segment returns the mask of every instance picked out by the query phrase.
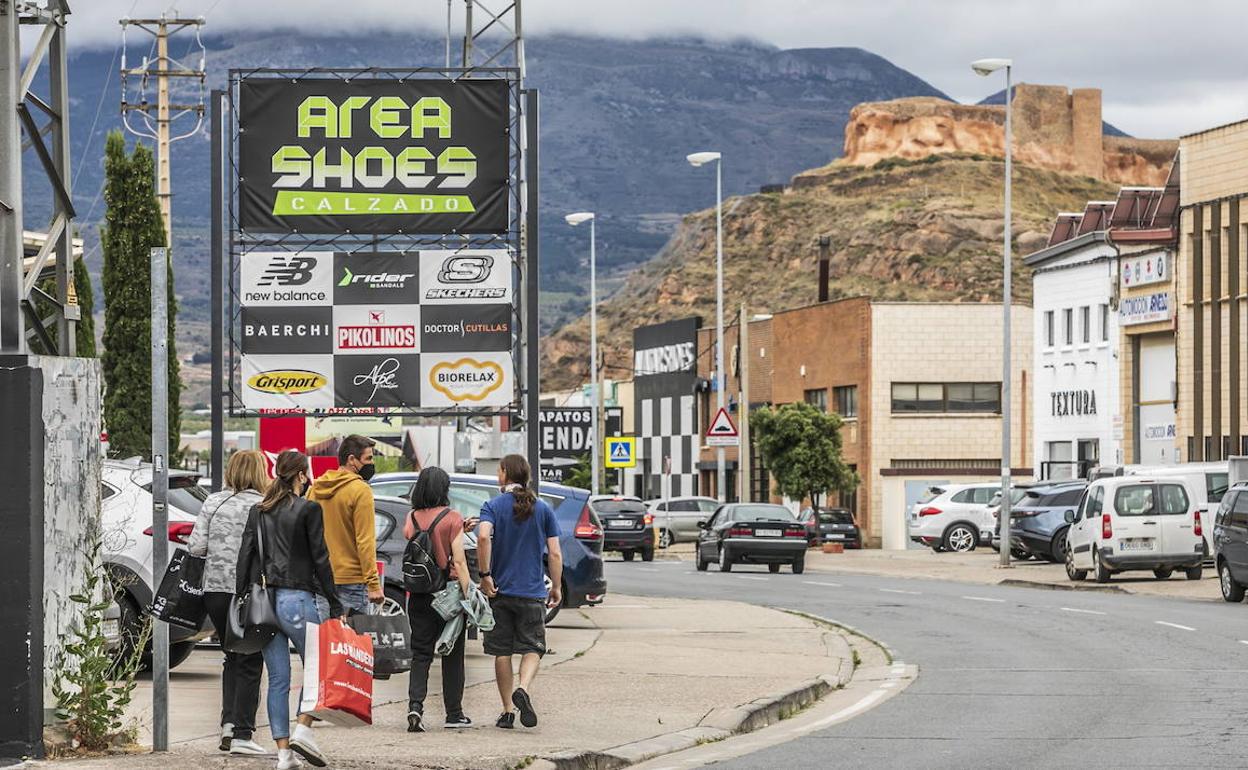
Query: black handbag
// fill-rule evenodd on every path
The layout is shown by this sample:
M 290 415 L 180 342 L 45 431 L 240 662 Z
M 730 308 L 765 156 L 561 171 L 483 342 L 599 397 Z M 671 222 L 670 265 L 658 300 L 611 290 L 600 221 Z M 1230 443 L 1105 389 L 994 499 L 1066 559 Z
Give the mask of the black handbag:
M 387 679 L 390 675 L 408 672 L 412 666 L 411 632 L 409 619 L 404 615 L 353 614 L 347 618 L 347 625 L 358 633 L 369 635 L 373 642 L 374 662 L 374 679 Z
M 267 587 L 266 568 L 266 558 L 263 533 L 264 525 L 264 512 L 258 512 L 256 530 L 257 548 L 260 561 L 260 582 L 252 584 L 246 594 L 237 598 L 236 603 L 229 615 L 230 630 L 222 644 L 228 652 L 243 654 L 259 653 L 281 630 L 275 608 L 274 593 Z

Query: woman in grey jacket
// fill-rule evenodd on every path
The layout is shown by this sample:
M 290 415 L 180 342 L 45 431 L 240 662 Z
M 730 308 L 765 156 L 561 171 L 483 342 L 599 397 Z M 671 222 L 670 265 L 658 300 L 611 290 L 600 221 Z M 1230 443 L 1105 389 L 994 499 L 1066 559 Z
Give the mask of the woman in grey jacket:
M 269 484 L 266 459 L 261 451 L 245 450 L 232 454 L 224 473 L 225 490 L 210 495 L 204 502 L 188 542 L 188 551 L 193 555 L 206 557 L 203 588 L 206 607 L 219 637 L 223 637 L 234 595 L 238 554 L 250 507 L 260 502 Z M 263 755 L 271 753 L 253 741 L 263 662 L 262 653 L 247 655 L 225 652 L 222 682 L 222 701 L 220 750 L 236 755 Z

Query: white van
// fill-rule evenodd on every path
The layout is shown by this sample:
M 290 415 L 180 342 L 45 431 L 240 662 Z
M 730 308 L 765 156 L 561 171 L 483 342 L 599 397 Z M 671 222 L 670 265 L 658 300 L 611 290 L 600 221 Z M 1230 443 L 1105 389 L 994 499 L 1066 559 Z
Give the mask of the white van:
M 1065 558 L 1068 577 L 1073 581 L 1084 580 L 1091 571 L 1099 583 L 1108 582 L 1112 574 L 1125 571 L 1152 571 L 1157 579 L 1168 579 L 1175 569 L 1184 570 L 1188 580 L 1200 580 L 1204 555 L 1203 520 L 1196 491 L 1185 477 L 1117 476 L 1095 480 L 1085 492 L 1076 510 L 1066 512 L 1070 521 Z
M 1229 462 L 1223 461 L 1150 466 L 1136 465 L 1122 466 L 1123 475 L 1132 476 L 1146 475 L 1151 477 L 1168 479 L 1179 478 L 1184 479 L 1195 496 L 1202 515 L 1202 521 L 1210 525 L 1205 528 L 1204 538 L 1206 559 L 1213 559 L 1215 555 L 1215 547 L 1213 539 L 1212 522 L 1221 500 L 1229 486 Z

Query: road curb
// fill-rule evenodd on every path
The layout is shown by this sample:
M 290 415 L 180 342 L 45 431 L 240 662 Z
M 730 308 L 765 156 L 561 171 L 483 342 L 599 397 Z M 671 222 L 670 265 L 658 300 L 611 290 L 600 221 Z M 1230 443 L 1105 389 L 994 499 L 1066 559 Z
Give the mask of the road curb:
M 1109 585 L 1072 583 L 1068 584 L 1052 583 L 1012 578 L 1007 578 L 996 582 L 999 586 L 1021 587 L 1060 591 L 1077 591 L 1111 593 L 1139 595 L 1125 587 Z
M 707 743 L 720 741 L 736 735 L 753 732 L 786 719 L 794 713 L 814 703 L 832 691 L 844 688 L 852 681 L 856 668 L 851 661 L 844 661 L 837 672 L 823 675 L 780 692 L 758 698 L 737 706 L 711 710 L 696 726 L 602 750 L 568 751 L 545 755 L 527 766 L 533 770 L 615 770 Z M 803 612 L 782 610 L 814 622 L 828 625 L 856 635 L 882 648 L 893 659 L 892 651 L 885 645 L 843 624 Z

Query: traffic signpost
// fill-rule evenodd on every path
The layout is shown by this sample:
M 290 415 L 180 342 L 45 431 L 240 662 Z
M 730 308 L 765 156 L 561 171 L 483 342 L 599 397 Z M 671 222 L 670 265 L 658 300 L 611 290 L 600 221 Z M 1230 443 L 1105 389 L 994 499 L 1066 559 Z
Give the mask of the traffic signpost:
M 605 466 L 609 468 L 629 468 L 636 467 L 637 462 L 636 451 L 636 437 L 610 437 L 605 440 L 604 454 L 606 462 Z
M 726 408 L 721 407 L 710 424 L 705 435 L 707 445 L 717 447 L 739 446 L 740 436 L 737 428 Z

